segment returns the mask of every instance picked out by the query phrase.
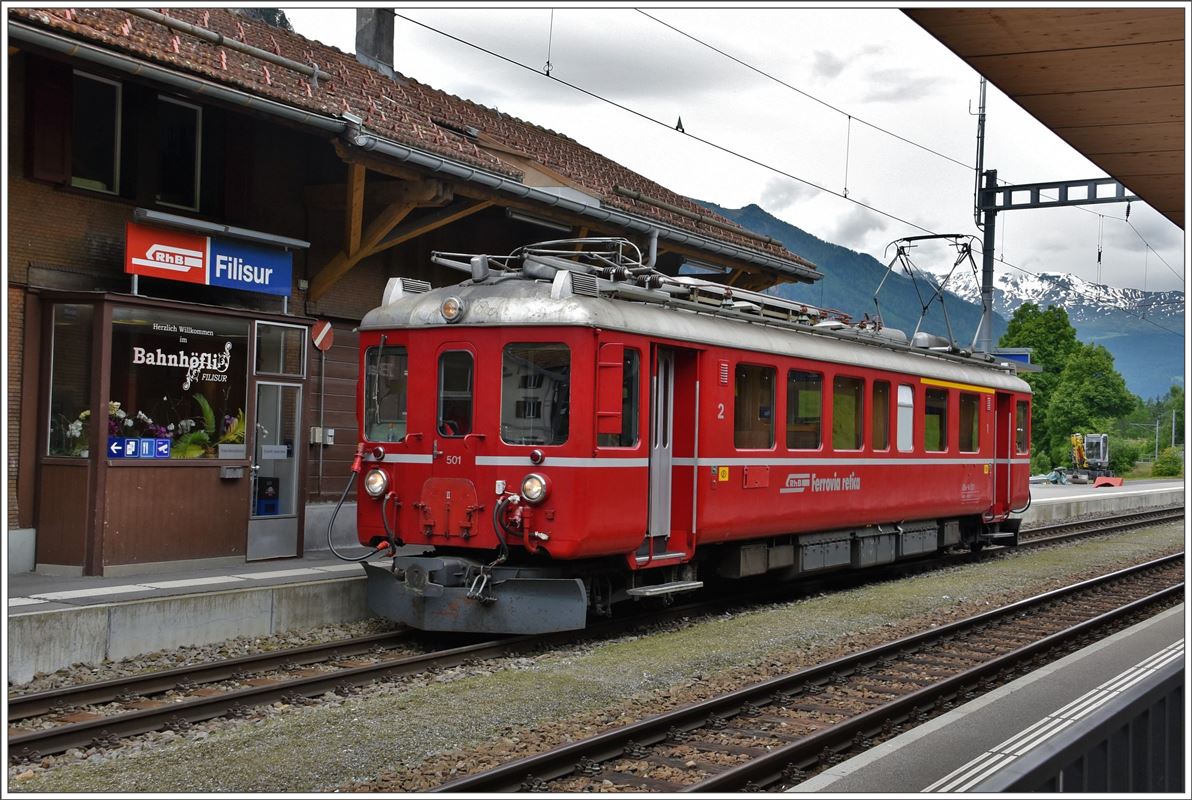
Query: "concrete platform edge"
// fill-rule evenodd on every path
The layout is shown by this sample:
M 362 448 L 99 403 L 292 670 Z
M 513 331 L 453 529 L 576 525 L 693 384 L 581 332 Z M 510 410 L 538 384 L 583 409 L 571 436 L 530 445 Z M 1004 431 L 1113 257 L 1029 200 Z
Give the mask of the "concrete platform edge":
M 808 793 L 830 791 L 833 784 L 915 741 L 931 735 L 970 714 L 974 713 L 1031 683 L 1047 678 L 1071 664 L 1130 635 L 1137 628 L 1155 623 L 1172 615 L 1184 615 L 1185 607 L 1182 603 L 1156 615 L 1038 669 L 961 706 L 835 766 L 789 789 L 788 793 Z
M 1027 525 L 1057 522 L 1094 513 L 1101 514 L 1183 504 L 1185 497 L 1184 489 L 1175 489 L 1163 491 L 1147 491 L 1123 492 L 1113 489 L 1104 489 L 1106 493 L 1077 498 L 1036 499 L 1026 511 L 1019 515 Z
M 214 643 L 244 635 L 267 636 L 293 630 L 354 621 L 368 617 L 363 577 L 342 578 L 241 589 L 13 615 L 8 618 L 8 680 L 13 684 L 25 684 L 39 672 L 50 672 L 78 663 L 94 664 L 189 645 Z

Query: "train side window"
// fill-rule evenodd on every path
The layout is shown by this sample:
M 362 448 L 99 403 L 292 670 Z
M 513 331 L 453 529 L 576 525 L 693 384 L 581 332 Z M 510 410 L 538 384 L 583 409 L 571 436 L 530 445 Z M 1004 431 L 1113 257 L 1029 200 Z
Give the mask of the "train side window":
M 943 389 L 927 389 L 925 393 L 925 403 L 924 450 L 934 452 L 939 452 L 947 450 L 947 417 L 948 391 Z
M 734 394 L 734 444 L 737 449 L 763 449 L 773 447 L 774 439 L 773 409 L 775 400 L 776 368 L 757 365 L 737 364 Z
M 980 400 L 978 395 L 961 392 L 959 396 L 959 450 L 963 452 L 976 452 L 980 449 L 979 434 L 980 414 L 979 416 Z
M 822 400 L 822 375 L 818 373 L 803 372 L 792 370 L 788 372 L 787 403 L 787 449 L 817 450 L 821 444 Z
M 570 350 L 563 343 L 518 343 L 506 345 L 503 353 L 501 403 L 501 440 L 509 444 L 526 445 L 556 445 L 565 443 L 568 437 L 570 390 Z
M 1029 444 L 1028 431 L 1029 421 L 1028 402 L 1021 400 L 1016 402 L 1016 442 L 1017 452 L 1021 454 L 1029 452 Z
M 637 350 L 628 348 L 624 349 L 622 380 L 622 427 L 620 433 L 598 434 L 598 447 L 633 447 L 638 443 L 640 391 L 640 356 Z
M 890 388 L 890 383 L 886 381 L 874 381 L 872 389 L 872 409 L 871 442 L 873 450 L 887 450 L 889 446 Z
M 898 388 L 897 447 L 900 452 L 911 452 L 913 448 L 914 396 L 914 390 L 910 385 L 900 384 Z
M 450 351 L 442 354 L 439 361 L 439 389 L 437 423 L 438 433 L 448 437 L 461 437 L 471 432 L 473 403 L 473 357 L 468 351 Z
M 396 442 L 402 440 L 407 432 L 407 407 L 408 359 L 406 347 L 387 346 L 382 348 L 369 348 L 365 356 L 366 379 L 364 396 L 365 412 L 365 433 L 368 440 L 378 442 Z
M 860 450 L 863 444 L 863 410 L 864 380 L 857 378 L 836 376 L 833 382 L 833 450 Z

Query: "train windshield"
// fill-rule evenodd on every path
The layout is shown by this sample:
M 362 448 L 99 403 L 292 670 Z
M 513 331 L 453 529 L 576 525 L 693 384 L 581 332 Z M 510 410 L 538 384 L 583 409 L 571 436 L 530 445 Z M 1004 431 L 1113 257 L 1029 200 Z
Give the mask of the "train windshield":
M 565 443 L 568 437 L 570 389 L 570 351 L 563 343 L 513 343 L 504 348 L 502 367 L 501 412 L 501 438 L 506 444 L 527 445 L 556 445 Z
M 397 442 L 405 436 L 407 431 L 407 397 L 408 361 L 406 347 L 369 348 L 365 358 L 366 367 L 365 408 L 365 435 L 370 441 Z

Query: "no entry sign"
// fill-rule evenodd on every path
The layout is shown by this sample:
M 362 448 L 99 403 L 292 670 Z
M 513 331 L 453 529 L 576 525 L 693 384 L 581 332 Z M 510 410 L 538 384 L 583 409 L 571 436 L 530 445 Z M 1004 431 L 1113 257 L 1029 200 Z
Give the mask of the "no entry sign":
M 330 349 L 333 343 L 334 335 L 330 321 L 323 320 L 314 324 L 311 329 L 311 335 L 314 346 L 319 350 L 324 352 Z

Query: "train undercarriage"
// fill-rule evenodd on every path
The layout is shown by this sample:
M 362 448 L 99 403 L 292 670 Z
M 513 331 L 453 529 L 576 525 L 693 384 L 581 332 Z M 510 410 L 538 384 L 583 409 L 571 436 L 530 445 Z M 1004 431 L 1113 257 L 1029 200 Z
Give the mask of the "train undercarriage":
M 701 548 L 692 562 L 633 571 L 626 569 L 623 560 L 613 559 L 549 563 L 533 559 L 500 563 L 477 557 L 476 550 L 395 557 L 383 562 L 366 563 L 368 605 L 374 613 L 421 630 L 503 634 L 534 634 L 585 628 L 588 618 L 610 615 L 615 604 L 653 597 L 670 598 L 702 587 L 705 580 L 733 580 L 768 575 L 778 580 L 791 580 L 838 570 L 865 569 L 955 548 L 980 549 L 989 544 L 1016 546 L 1020 519 L 988 523 L 976 516 L 955 519 L 906 522 L 713 545 Z

